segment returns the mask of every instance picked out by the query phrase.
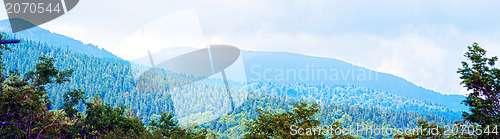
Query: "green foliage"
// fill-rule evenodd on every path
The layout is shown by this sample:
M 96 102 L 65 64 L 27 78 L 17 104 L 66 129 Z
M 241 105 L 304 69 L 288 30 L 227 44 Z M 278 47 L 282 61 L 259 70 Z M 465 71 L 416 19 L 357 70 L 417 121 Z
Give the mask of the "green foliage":
M 500 126 L 500 104 L 499 100 L 500 94 L 500 69 L 495 67 L 495 63 L 498 59 L 496 56 L 491 58 L 486 58 L 486 51 L 475 42 L 472 46 L 468 46 L 468 52 L 466 52 L 464 56 L 470 61 L 470 63 L 463 61 L 462 64 L 463 68 L 459 68 L 457 72 L 461 75 L 462 82 L 460 83 L 471 92 L 463 103 L 470 108 L 470 112 L 464 112 L 463 117 L 470 122 L 480 124 L 483 131 L 487 127 L 494 127 Z M 479 136 L 479 138 L 500 138 L 500 135 L 483 135 L 485 134 Z
M 384 110 L 375 107 L 367 108 L 356 106 L 329 104 L 322 104 L 318 106 L 319 111 L 312 118 L 321 122 L 321 126 L 326 125 L 332 126 L 338 123 L 338 127 L 346 128 L 355 127 L 359 124 L 370 126 L 382 127 L 395 129 L 396 128 L 412 128 L 416 127 L 419 120 L 423 120 L 444 125 L 453 124 L 448 122 L 445 118 L 436 115 L 413 112 L 388 110 Z M 294 105 L 303 102 L 314 104 L 314 102 L 280 97 L 276 95 L 272 95 L 265 93 L 258 93 L 254 94 L 250 94 L 244 104 L 236 109 L 235 112 L 225 115 L 218 119 L 201 125 L 203 127 L 209 130 L 214 131 L 219 138 L 243 138 L 246 133 L 246 121 L 251 121 L 251 119 L 256 119 L 259 114 L 257 110 L 261 109 L 270 113 L 284 113 L 293 111 Z M 358 138 L 391 138 L 395 135 L 379 136 L 361 134 L 363 135 L 353 135 Z
M 217 139 L 217 134 L 216 136 L 215 132 L 211 131 L 213 132 L 210 132 L 209 136 L 206 138 L 211 139 Z
M 101 135 L 97 138 L 104 139 L 119 139 L 117 138 L 124 139 L 163 139 L 163 137 L 159 135 L 153 134 L 152 134 L 148 131 L 144 131 L 139 133 L 139 134 L 132 132 L 124 132 L 124 130 L 120 128 L 115 128 L 114 130 L 108 131 L 103 134 L 99 134 Z
M 98 94 L 95 94 L 92 102 L 84 102 L 84 92 L 78 89 L 64 93 L 64 103 L 60 110 L 49 111 L 51 102 L 47 94 L 47 90 L 53 87 L 64 83 L 70 81 L 73 69 L 63 71 L 57 70 L 54 58 L 50 58 L 46 56 L 39 56 L 39 62 L 34 67 L 34 71 L 29 71 L 23 76 L 17 71 L 10 71 L 5 75 L 4 61 L 0 61 L 0 120 L 0 138 L 119 138 L 162 138 L 162 136 L 150 133 L 138 116 L 134 116 L 131 110 L 122 105 L 114 107 L 100 99 Z M 172 128 L 176 129 L 174 137 L 183 137 L 205 138 L 206 130 L 198 132 L 192 129 L 187 129 L 174 125 Z M 82 102 L 86 105 L 86 110 L 84 114 L 75 109 L 75 105 Z M 6 45 L 1 45 L 1 49 L 6 50 L 10 50 Z M 0 39 L 4 37 L 0 35 Z
M 62 108 L 65 112 L 67 116 L 68 117 L 72 119 L 77 114 L 78 110 L 73 107 L 79 103 L 79 102 L 83 102 L 84 98 L 83 95 L 86 94 L 82 91 L 76 89 L 69 92 L 65 93 L 65 95 L 63 96 L 65 103 L 64 103 Z
M 148 125 L 153 132 L 155 132 L 159 133 L 163 136 L 165 137 L 169 137 L 173 136 L 173 132 L 177 130 L 179 130 L 177 125 L 178 123 L 179 122 L 175 121 L 174 116 L 170 113 L 162 113 L 160 118 L 158 121 L 158 122 L 155 120 L 151 121 L 149 125 Z
M 124 133 L 128 133 L 138 135 L 146 130 L 143 123 L 139 119 L 138 117 L 133 116 L 130 112 L 126 113 L 126 106 L 120 106 L 113 108 L 108 104 L 104 104 L 97 94 L 95 96 L 91 103 L 86 103 L 87 107 L 87 111 L 85 111 L 86 116 L 82 120 L 82 127 L 80 132 L 84 136 L 88 136 L 92 138 L 104 133 L 115 130 L 115 129 L 120 128 Z
M 316 104 L 308 107 L 306 103 L 294 104 L 295 108 L 292 112 L 280 113 L 276 113 L 272 114 L 259 108 L 257 112 L 261 114 L 254 120 L 247 123 L 247 128 L 246 130 L 251 133 L 245 135 L 245 138 L 316 138 L 323 137 L 320 135 L 306 135 L 302 136 L 298 135 L 291 135 L 291 126 L 293 125 L 299 128 L 314 128 L 321 123 L 317 120 L 312 119 L 312 117 L 315 113 L 319 111 Z
M 354 139 L 356 138 L 348 134 L 342 133 L 338 134 L 335 133 L 331 134 L 331 135 L 330 139 Z M 345 129 L 339 125 L 341 124 L 339 122 L 335 122 L 328 128 L 334 129 L 338 129 L 340 131 Z
M 193 125 L 189 127 L 180 127 L 172 114 L 163 112 L 161 115 L 160 119 L 158 121 L 154 120 L 153 119 L 149 125 L 148 125 L 152 131 L 153 135 L 161 135 L 162 137 L 169 138 L 189 138 L 202 139 L 206 138 L 207 133 L 207 129 L 198 129 L 198 125 Z
M 260 114 L 256 119 L 246 123 L 247 128 L 246 131 L 250 132 L 243 137 L 245 138 L 324 138 L 324 134 L 319 132 L 315 132 L 297 133 L 296 129 L 311 129 L 318 128 L 320 124 L 320 121 L 313 119 L 313 115 L 319 111 L 317 104 L 309 105 L 306 103 L 301 102 L 300 104 L 294 104 L 295 108 L 292 112 L 278 113 L 273 114 L 263 110 L 259 109 L 257 110 Z M 348 135 L 339 135 L 334 138 L 353 138 L 352 136 Z M 332 127 L 338 127 L 338 123 L 334 123 Z M 295 129 L 295 133 L 291 131 Z
M 173 103 L 168 99 L 171 99 L 169 94 L 159 93 L 147 93 L 136 89 L 135 78 L 135 73 L 139 73 L 139 68 L 136 68 L 128 62 L 123 60 L 115 60 L 99 58 L 77 53 L 54 46 L 33 41 L 20 39 L 21 43 L 9 45 L 9 48 L 16 51 L 9 51 L 4 53 L 3 60 L 5 64 L 4 68 L 7 70 L 19 71 L 19 73 L 27 73 L 36 68 L 36 62 L 40 61 L 39 57 L 53 58 L 54 68 L 59 69 L 67 69 L 67 71 L 73 70 L 72 75 L 67 82 L 61 84 L 57 84 L 55 78 L 51 79 L 53 83 L 44 86 L 48 95 L 48 99 L 52 100 L 50 110 L 61 109 L 65 102 L 63 96 L 74 89 L 78 89 L 86 94 L 83 95 L 86 101 L 90 101 L 95 94 L 99 94 L 103 101 L 108 103 L 114 107 L 121 105 L 125 105 L 129 108 L 133 109 L 133 113 L 140 117 L 147 124 L 149 121 L 149 117 L 155 114 L 160 114 L 160 111 L 173 111 L 173 105 L 167 103 Z M 78 103 L 72 107 L 80 111 L 85 111 L 86 107 L 84 103 Z M 2 33 L 7 39 L 18 39 L 11 34 Z M 39 71 L 35 69 L 33 72 Z
M 35 86 L 35 89 L 45 91 L 45 87 L 46 85 L 50 85 L 54 83 L 60 84 L 70 80 L 67 78 L 70 78 L 73 71 L 72 69 L 64 71 L 60 71 L 55 68 L 54 65 L 54 58 L 49 58 L 45 56 L 38 57 L 41 62 L 39 62 L 35 67 L 35 71 L 31 71 L 25 74 L 27 80 L 29 80 L 32 86 Z
M 0 123 L 0 138 L 50 138 L 63 137 L 59 129 L 65 127 L 61 124 L 61 112 L 49 111 L 50 101 L 48 98 L 45 87 L 50 84 L 61 84 L 68 78 L 71 76 L 71 71 L 62 71 L 56 70 L 53 66 L 53 59 L 50 58 L 40 57 L 41 62 L 36 65 L 36 70 L 27 73 L 24 78 L 20 75 L 18 71 L 9 71 L 7 75 L 4 75 L 4 69 L 2 66 L 0 73 L 1 77 L 0 84 Z M 6 45 L 2 45 L 1 49 L 10 50 Z M 3 38 L 0 34 L 0 39 Z M 4 64 L 2 60 L 1 65 Z

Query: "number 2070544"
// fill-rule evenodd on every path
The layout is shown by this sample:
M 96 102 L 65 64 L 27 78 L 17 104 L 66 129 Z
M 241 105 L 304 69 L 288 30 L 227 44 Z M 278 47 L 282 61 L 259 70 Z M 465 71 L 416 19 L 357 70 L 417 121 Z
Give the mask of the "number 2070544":
M 8 13 L 30 13 L 34 14 L 39 13 L 39 14 L 46 13 L 58 13 L 63 12 L 61 9 L 60 3 L 55 4 L 49 3 L 5 3 L 6 11 Z

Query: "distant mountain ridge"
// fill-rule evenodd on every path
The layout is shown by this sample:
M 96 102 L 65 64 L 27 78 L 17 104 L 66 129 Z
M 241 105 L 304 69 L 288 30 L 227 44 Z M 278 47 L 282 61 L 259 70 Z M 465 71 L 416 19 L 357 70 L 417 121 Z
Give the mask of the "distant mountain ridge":
M 20 32 L 14 33 L 12 32 L 10 23 L 8 19 L 0 21 L 0 32 L 5 32 L 10 34 L 14 34 L 17 37 L 30 40 L 48 44 L 65 49 L 67 49 L 77 53 L 86 54 L 90 56 L 93 56 L 101 58 L 117 60 L 121 60 L 120 58 L 110 52 L 103 49 L 99 49 L 97 46 L 90 44 L 85 44 L 82 42 L 66 36 L 51 32 L 45 29 L 38 27 L 34 27 Z M 22 20 L 20 19 L 12 19 L 15 20 Z
M 378 90 L 386 91 L 401 96 L 411 97 L 418 100 L 422 100 L 444 105 L 455 110 L 466 110 L 465 106 L 459 103 L 463 100 L 465 100 L 465 96 L 457 95 L 445 95 L 416 85 L 402 78 L 390 74 L 377 72 L 372 70 L 350 64 L 340 60 L 330 58 L 316 57 L 293 53 L 283 52 L 269 52 L 243 51 L 242 54 L 244 61 L 247 74 L 247 80 L 252 81 L 286 83 L 292 83 L 294 82 L 312 84 L 351 84 Z M 288 80 L 281 80 L 277 79 L 267 80 L 262 77 L 258 78 L 259 74 L 274 77 L 279 76 L 280 70 L 286 71 L 288 69 L 294 69 L 297 71 L 306 69 L 315 74 L 316 78 L 310 77 L 306 80 L 301 80 L 298 78 L 289 77 Z M 324 70 L 331 74 L 337 74 L 337 78 L 330 80 L 330 74 L 327 80 L 317 79 L 322 77 Z M 269 72 L 270 69 L 279 72 Z M 318 77 L 318 72 L 321 74 Z
M 223 86 L 213 86 L 209 84 L 199 84 L 191 86 L 191 92 L 197 95 L 187 94 L 180 96 L 162 92 L 144 92 L 136 89 L 136 75 L 151 65 L 149 58 L 143 58 L 144 66 L 137 66 L 125 60 L 113 60 L 103 57 L 90 56 L 84 53 L 76 53 L 67 47 L 53 46 L 49 43 L 22 38 L 8 32 L 3 34 L 7 38 L 14 38 L 21 39 L 21 43 L 10 45 L 11 51 L 7 51 L 3 55 L 7 70 L 18 70 L 21 74 L 33 69 L 38 57 L 43 55 L 55 58 L 56 69 L 72 69 L 76 70 L 71 78 L 71 82 L 55 86 L 47 92 L 53 102 L 52 109 L 59 109 L 63 103 L 62 94 L 72 88 L 80 89 L 85 92 L 88 99 L 98 93 L 104 102 L 109 102 L 112 106 L 127 105 L 138 116 L 147 123 L 162 111 L 167 112 L 176 112 L 181 121 L 205 121 L 222 114 L 221 110 L 229 105 L 225 95 L 219 91 L 224 90 Z M 267 72 L 267 76 L 272 77 L 276 80 L 259 79 L 254 76 L 266 74 L 266 69 L 295 69 L 299 71 L 310 66 L 316 68 L 329 68 L 320 66 L 316 63 L 306 62 L 301 63 L 293 57 L 299 58 L 304 55 L 282 52 L 260 52 L 242 51 L 242 58 L 245 62 L 246 72 L 236 72 L 247 77 L 249 82 L 274 82 L 269 84 L 265 83 L 250 92 L 257 93 L 263 93 L 276 94 L 280 101 L 286 102 L 294 96 L 300 100 L 304 98 L 309 102 L 314 103 L 348 105 L 357 107 L 380 108 L 390 111 L 406 111 L 410 113 L 435 114 L 454 121 L 460 113 L 437 104 L 419 101 L 415 99 L 406 97 L 399 97 L 383 90 L 377 91 L 355 85 L 340 86 L 306 85 L 299 83 L 295 85 L 288 84 L 276 77 L 277 73 Z M 196 48 L 182 47 L 180 48 L 171 48 L 160 51 L 160 55 L 153 55 L 156 64 L 165 60 L 190 51 L 197 50 Z M 350 64 L 337 60 L 340 63 L 333 63 L 328 60 L 322 62 L 328 63 L 343 67 L 357 67 Z M 184 82 L 182 79 L 167 78 L 176 82 Z M 78 105 L 79 110 L 84 110 L 82 105 Z M 252 70 L 251 66 L 261 66 Z M 179 106 L 177 102 L 188 105 Z M 270 103 L 273 107 L 277 103 Z M 281 58 L 272 58 L 277 55 Z M 286 80 L 290 82 L 296 82 L 293 80 Z M 292 58 L 286 55 L 292 54 Z M 262 57 L 265 61 L 259 61 Z M 343 113 L 337 113 L 340 117 Z M 332 119 L 329 115 L 326 119 Z M 267 58 L 268 53 L 272 56 Z M 316 91 L 309 91 L 316 88 Z M 255 111 L 251 114 L 255 116 Z
M 451 109 L 465 111 L 466 107 L 459 103 L 466 98 L 460 95 L 445 95 L 416 85 L 402 78 L 390 74 L 378 72 L 351 64 L 343 61 L 331 58 L 317 57 L 309 56 L 295 53 L 283 52 L 271 52 L 249 51 L 242 50 L 241 54 L 245 68 L 246 79 L 249 83 L 256 82 L 263 82 L 289 84 L 301 83 L 308 84 L 346 84 L 355 85 L 388 92 L 394 94 L 443 105 Z M 155 61 L 164 61 L 175 56 L 197 49 L 193 48 L 177 48 L 166 48 L 152 55 Z M 147 56 L 136 60 L 130 61 L 140 65 L 150 65 Z
M 459 103 L 466 97 L 458 95 L 445 95 L 423 88 L 396 76 L 371 70 L 350 64 L 336 59 L 317 57 L 285 52 L 272 52 L 242 51 L 241 55 L 244 62 L 245 70 L 245 74 L 248 82 L 296 83 L 315 84 L 349 84 L 379 90 L 386 91 L 400 96 L 404 96 L 439 104 L 458 110 L 466 110 L 466 107 Z M 122 59 L 107 51 L 90 44 L 84 44 L 80 41 L 36 27 L 17 33 L 12 33 L 8 19 L 0 22 L 0 31 L 13 34 L 17 37 L 35 41 L 79 53 L 100 58 L 124 61 Z M 177 47 L 164 49 L 157 53 L 153 54 L 154 61 L 158 63 L 181 54 L 195 50 L 197 48 L 183 47 Z M 131 62 L 141 65 L 149 66 L 150 62 L 147 56 Z

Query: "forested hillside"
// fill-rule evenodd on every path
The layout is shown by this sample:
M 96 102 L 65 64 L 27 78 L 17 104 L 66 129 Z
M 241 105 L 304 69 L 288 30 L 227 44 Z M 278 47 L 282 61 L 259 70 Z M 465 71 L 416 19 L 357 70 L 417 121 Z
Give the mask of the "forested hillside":
M 465 96 L 459 95 L 444 95 L 434 91 L 416 85 L 400 77 L 385 73 L 379 72 L 336 59 L 324 57 L 317 57 L 294 53 L 286 52 L 271 52 L 249 51 L 242 51 L 241 54 L 245 63 L 245 69 L 248 81 L 255 82 L 267 82 L 283 84 L 295 84 L 299 83 L 310 84 L 347 84 L 359 86 L 377 90 L 381 90 L 395 95 L 408 97 L 417 100 L 427 101 L 438 104 L 461 111 L 466 110 L 466 107 L 459 102 L 465 99 Z
M 7 70 L 18 70 L 21 74 L 31 70 L 39 61 L 38 57 L 44 55 L 55 59 L 55 67 L 62 70 L 73 69 L 74 73 L 69 82 L 47 88 L 47 93 L 52 103 L 50 109 L 61 109 L 64 103 L 62 96 L 71 89 L 81 89 L 89 102 L 97 93 L 104 103 L 108 103 L 112 106 L 124 105 L 129 106 L 134 114 L 147 124 L 153 119 L 159 119 L 161 112 L 173 112 L 179 119 L 180 123 L 186 124 L 195 122 L 216 132 L 219 137 L 242 137 L 245 119 L 255 118 L 257 114 L 255 110 L 259 108 L 273 112 L 281 112 L 289 110 L 299 101 L 307 101 L 311 103 L 321 103 L 321 111 L 316 117 L 324 123 L 329 124 L 334 121 L 340 121 L 344 127 L 356 122 L 391 127 L 404 127 L 413 126 L 421 119 L 443 124 L 449 121 L 444 118 L 455 119 L 457 113 L 438 105 L 392 94 L 352 85 L 318 85 L 261 83 L 251 84 L 250 90 L 242 89 L 234 93 L 235 102 L 242 105 L 232 112 L 229 108 L 229 103 L 223 86 L 213 82 L 221 82 L 216 79 L 208 79 L 216 81 L 199 82 L 179 88 L 167 88 L 162 92 L 145 92 L 136 89 L 136 79 L 138 74 L 145 69 L 135 67 L 129 62 L 122 60 L 105 59 L 73 52 L 69 50 L 20 38 L 22 43 L 9 45 L 12 51 L 5 51 L 3 58 Z M 166 76 L 168 83 L 184 82 L 180 79 Z M 6 39 L 12 39 L 17 37 L 2 32 Z M 77 109 L 84 111 L 86 105 L 79 103 Z
M 459 95 L 444 95 L 434 91 L 416 85 L 402 78 L 390 74 L 379 72 L 352 64 L 347 62 L 332 58 L 311 56 L 287 52 L 275 52 L 253 51 L 241 50 L 241 58 L 243 62 L 245 75 L 248 82 L 257 83 L 289 84 L 293 85 L 297 84 L 316 85 L 352 85 L 382 91 L 400 96 L 444 106 L 452 110 L 463 111 L 467 109 L 459 102 L 466 97 Z M 196 48 L 188 47 L 169 47 L 151 55 L 155 61 L 165 61 L 173 57 L 192 51 L 196 50 Z M 145 56 L 131 62 L 141 65 L 150 65 L 149 57 Z
M 334 122 L 340 122 L 341 126 L 346 128 L 355 127 L 359 125 L 390 128 L 408 128 L 417 127 L 418 120 L 423 120 L 441 125 L 450 124 L 453 122 L 440 116 L 429 114 L 422 114 L 418 112 L 405 111 L 385 110 L 385 111 L 375 107 L 368 107 L 366 108 L 358 106 L 328 104 L 326 105 L 319 105 L 319 112 L 315 114 L 313 119 L 317 119 L 324 125 L 330 125 Z M 255 119 L 259 114 L 256 109 L 261 109 L 273 113 L 282 113 L 294 109 L 293 105 L 304 101 L 299 101 L 294 99 L 281 97 L 264 93 L 253 93 L 255 94 L 250 94 L 248 100 L 234 112 L 208 123 L 203 124 L 202 126 L 217 133 L 218 137 L 225 138 L 241 138 L 245 133 L 245 123 L 252 119 Z M 362 138 L 370 137 L 383 138 L 393 138 L 393 135 L 382 136 L 382 135 L 367 134 L 355 136 Z M 308 103 L 316 103 L 313 101 L 308 101 Z
M 460 111 L 454 110 L 444 106 L 435 103 L 413 99 L 409 97 L 400 96 L 386 92 L 353 85 L 319 85 L 297 84 L 260 83 L 252 85 L 253 89 L 252 90 L 256 92 L 264 92 L 296 99 L 303 99 L 317 103 L 324 104 L 340 104 L 353 106 L 370 107 L 375 107 L 385 111 L 385 110 L 408 111 L 415 111 L 423 113 L 436 114 L 445 117 L 450 120 L 461 120 L 461 115 Z

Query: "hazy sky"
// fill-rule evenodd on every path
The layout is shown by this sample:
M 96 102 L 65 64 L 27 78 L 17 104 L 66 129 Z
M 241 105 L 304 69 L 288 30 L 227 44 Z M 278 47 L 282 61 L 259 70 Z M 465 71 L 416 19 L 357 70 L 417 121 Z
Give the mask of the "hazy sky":
M 169 47 L 181 46 L 202 47 L 214 43 L 230 44 L 246 50 L 271 51 L 285 51 L 317 56 L 336 58 L 363 67 L 400 76 L 418 85 L 446 94 L 465 94 L 465 90 L 459 85 L 459 77 L 456 73 L 468 45 L 477 42 L 487 50 L 490 56 L 500 55 L 500 1 L 418 0 L 412 1 L 390 0 L 375 1 L 295 0 L 253 0 L 241 1 L 227 0 L 205 1 L 163 0 L 81 0 L 75 8 L 61 17 L 41 26 L 54 32 L 97 45 L 125 59 L 135 59 L 146 55 L 148 49 L 154 52 Z M 0 8 L 1 18 L 6 19 L 5 9 Z

